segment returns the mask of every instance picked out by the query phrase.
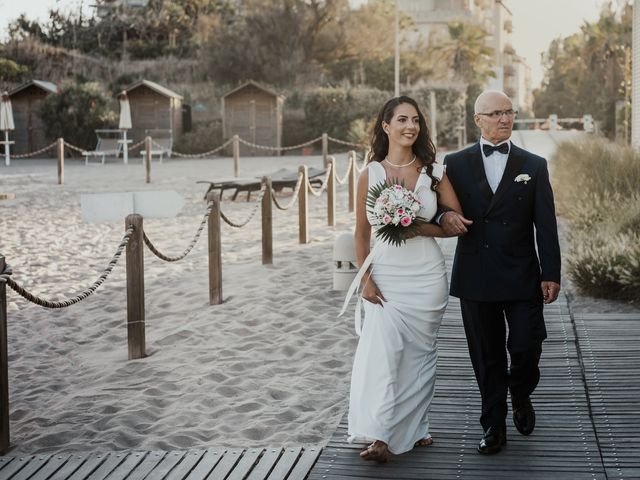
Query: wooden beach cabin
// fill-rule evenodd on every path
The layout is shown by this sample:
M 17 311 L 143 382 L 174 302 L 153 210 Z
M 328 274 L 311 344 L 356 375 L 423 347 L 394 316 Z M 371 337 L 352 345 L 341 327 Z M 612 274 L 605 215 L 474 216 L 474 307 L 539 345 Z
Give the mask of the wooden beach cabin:
M 226 140 L 237 134 L 243 139 L 254 144 L 281 148 L 284 97 L 252 81 L 250 81 L 223 95 L 222 102 L 223 136 Z M 240 155 L 277 155 L 278 151 L 255 148 L 240 144 Z
M 173 145 L 180 138 L 183 132 L 182 117 L 182 96 L 154 82 L 146 80 L 140 80 L 125 89 L 130 103 L 132 122 L 129 138 L 135 143 L 144 139 L 148 131 L 153 136 L 154 131 L 161 131 L 164 137 L 170 131 Z
M 46 97 L 53 93 L 57 93 L 57 87 L 54 83 L 38 80 L 31 80 L 17 87 L 9 92 L 14 119 L 15 129 L 10 135 L 11 139 L 16 142 L 11 149 L 11 154 L 23 154 L 36 151 L 48 145 L 52 141 L 46 138 L 43 124 L 38 114 L 38 110 Z M 44 152 L 42 156 L 51 156 L 53 152 Z

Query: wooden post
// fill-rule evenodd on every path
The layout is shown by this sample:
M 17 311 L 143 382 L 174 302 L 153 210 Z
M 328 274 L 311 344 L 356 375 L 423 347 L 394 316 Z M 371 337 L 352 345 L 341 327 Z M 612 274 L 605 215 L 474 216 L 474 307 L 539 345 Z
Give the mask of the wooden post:
M 272 182 L 270 177 L 264 176 L 262 182 L 266 189 L 262 201 L 262 264 L 273 264 L 273 247 L 272 206 Z
M 357 162 L 356 155 L 355 151 L 350 151 L 350 156 L 348 175 L 348 184 L 349 206 L 349 212 L 354 212 L 355 210 L 356 191 L 357 181 Z
M 58 184 L 61 185 L 64 183 L 64 138 L 57 138 L 57 164 Z
M 299 166 L 299 172 L 303 174 L 301 187 L 299 190 L 298 206 L 299 204 L 299 243 L 309 243 L 308 214 L 308 189 L 307 185 L 308 181 L 308 170 L 306 165 Z
M 336 180 L 335 165 L 335 158 L 331 156 L 329 159 L 329 165 L 327 187 L 327 214 L 328 226 L 335 226 L 335 214 L 336 210 L 335 205 L 336 185 L 335 178 Z
M 145 183 L 151 183 L 151 166 L 152 156 L 151 152 L 152 148 L 152 140 L 151 136 L 145 136 L 145 162 L 146 178 Z
M 238 177 L 239 173 L 240 148 L 239 137 L 237 134 L 233 136 L 233 150 L 234 172 L 234 177 Z
M 323 165 L 325 169 L 328 167 L 328 134 L 323 132 L 322 137 L 322 147 Z
M 8 363 L 7 346 L 8 342 L 7 335 L 7 316 L 6 293 L 6 283 L 0 282 L 0 453 L 4 453 L 8 450 L 10 443 L 9 403 L 8 376 Z M 0 254 L 0 274 L 4 271 L 6 267 L 5 257 Z
M 207 194 L 207 199 L 213 206 L 208 216 L 208 248 L 209 270 L 209 287 L 210 305 L 222 304 L 222 273 L 221 250 L 221 226 L 220 203 L 218 196 L 215 193 L 211 192 Z
M 143 225 L 143 217 L 137 213 L 126 216 L 125 225 L 125 231 L 131 225 L 135 226 L 126 248 L 127 307 L 128 354 L 129 360 L 142 358 L 146 357 L 145 336 L 145 310 L 144 287 L 144 254 Z

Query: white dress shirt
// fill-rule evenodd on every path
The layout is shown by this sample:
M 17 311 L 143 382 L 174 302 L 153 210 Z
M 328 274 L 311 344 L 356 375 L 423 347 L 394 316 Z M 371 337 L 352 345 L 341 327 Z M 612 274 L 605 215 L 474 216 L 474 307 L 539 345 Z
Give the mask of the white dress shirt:
M 510 152 L 510 140 L 506 140 L 495 145 L 487 140 L 483 137 L 481 137 L 480 142 L 481 152 L 486 176 L 491 190 L 495 193 L 501 180 L 505 170 L 508 157 L 508 153 L 504 154 L 497 151 L 492 152 L 492 154 L 487 157 L 484 153 L 482 145 L 486 144 L 492 146 L 500 145 L 504 143 L 508 143 Z

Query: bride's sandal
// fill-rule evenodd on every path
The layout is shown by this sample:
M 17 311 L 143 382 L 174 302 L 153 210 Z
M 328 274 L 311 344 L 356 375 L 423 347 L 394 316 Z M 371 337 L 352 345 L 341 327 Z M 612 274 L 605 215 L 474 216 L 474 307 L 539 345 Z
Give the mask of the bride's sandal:
M 431 437 L 427 437 L 419 440 L 416 443 L 415 441 L 414 447 L 426 447 L 431 445 L 434 443 L 432 438 Z
M 360 457 L 365 460 L 370 461 L 375 461 L 379 463 L 386 463 L 389 459 L 390 453 L 387 446 L 384 442 L 377 440 L 360 452 Z

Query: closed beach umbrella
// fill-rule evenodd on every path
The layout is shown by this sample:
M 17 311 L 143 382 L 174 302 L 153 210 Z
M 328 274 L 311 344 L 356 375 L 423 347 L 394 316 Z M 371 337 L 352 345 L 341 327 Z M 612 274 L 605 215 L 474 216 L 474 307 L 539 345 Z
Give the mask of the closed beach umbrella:
M 126 92 L 123 91 L 119 97 L 120 106 L 119 129 L 124 130 L 132 128 L 131 114 L 130 105 Z
M 8 136 L 8 132 L 15 129 L 11 104 L 9 96 L 7 92 L 3 92 L 0 102 L 0 130 L 4 131 L 4 142 L 0 142 L 4 144 L 5 156 L 5 162 L 6 166 L 10 166 L 10 144 Z
M 130 105 L 127 94 L 124 90 L 119 96 L 120 110 L 119 124 L 119 128 L 122 132 L 123 154 L 123 161 L 126 165 L 128 162 L 128 144 L 131 141 L 127 139 L 127 130 L 132 128 L 131 114 Z

